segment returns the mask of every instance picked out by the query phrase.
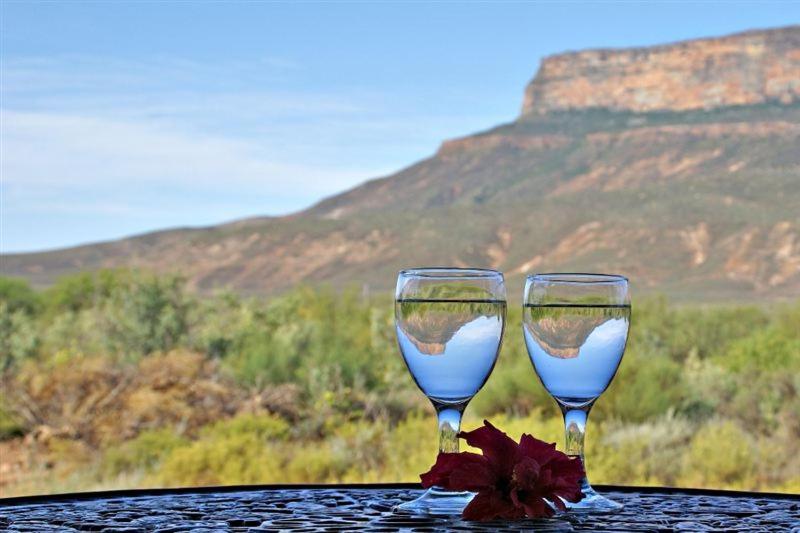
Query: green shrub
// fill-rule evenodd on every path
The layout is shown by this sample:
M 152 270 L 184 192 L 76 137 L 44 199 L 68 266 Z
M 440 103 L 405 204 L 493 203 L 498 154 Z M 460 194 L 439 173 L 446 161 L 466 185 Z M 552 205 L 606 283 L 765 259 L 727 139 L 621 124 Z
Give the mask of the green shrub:
M 763 434 L 767 434 L 788 423 L 795 426 L 800 424 L 792 406 L 800 392 L 800 382 L 797 378 L 800 373 L 800 328 L 785 328 L 777 321 L 772 325 L 752 332 L 750 336 L 740 339 L 732 344 L 728 352 L 713 359 L 714 363 L 727 371 L 731 384 L 726 400 L 718 406 L 719 413 L 739 420 L 743 425 Z
M 389 451 L 389 437 L 387 425 L 362 421 L 340 424 L 335 433 L 318 443 L 311 442 L 304 446 L 305 452 L 293 455 L 287 465 L 287 474 L 292 481 L 301 482 L 339 483 L 346 482 L 375 482 L 382 478 Z
M 37 354 L 40 343 L 39 333 L 33 318 L 22 308 L 14 310 L 4 301 L 0 301 L 0 373 L 8 370 L 20 362 Z
M 751 482 L 751 477 L 755 469 L 755 450 L 750 436 L 733 421 L 716 421 L 706 425 L 692 438 L 683 467 L 682 481 L 691 486 L 742 488 L 747 488 Z
M 168 486 L 188 486 L 269 483 L 283 482 L 283 462 L 278 447 L 252 433 L 244 433 L 196 441 L 189 445 L 175 449 L 166 456 L 155 479 L 156 483 Z
M 334 454 L 327 443 L 312 443 L 310 444 L 301 444 L 296 447 L 296 453 L 290 457 L 285 467 L 286 482 L 299 483 L 342 483 L 352 463 L 345 457 Z
M 2 441 L 21 436 L 24 434 L 25 428 L 21 420 L 7 407 L 3 398 L 0 398 L 0 441 Z
M 685 384 L 681 366 L 664 355 L 652 354 L 641 354 L 631 349 L 631 353 L 625 354 L 620 370 L 609 388 L 600 398 L 597 408 L 593 414 L 595 420 L 611 417 L 629 422 L 636 423 L 659 417 L 671 410 L 679 410 L 688 397 L 688 391 Z
M 105 452 L 103 460 L 104 471 L 111 475 L 118 475 L 125 472 L 140 470 L 150 471 L 160 464 L 162 459 L 174 450 L 187 444 L 188 440 L 178 435 L 173 428 L 162 428 L 142 432 L 136 437 L 119 445 L 108 448 Z
M 53 286 L 45 290 L 42 296 L 46 304 L 47 311 L 50 315 L 64 312 L 76 312 L 89 308 L 96 307 L 109 298 L 114 291 L 129 284 L 136 273 L 125 269 L 106 269 L 95 272 L 81 272 L 64 276 L 58 279 Z
M 105 320 L 104 324 L 108 341 L 108 348 L 112 353 L 121 354 L 128 358 L 134 358 L 156 352 L 166 352 L 180 346 L 187 336 L 189 326 L 188 319 L 191 302 L 184 288 L 185 282 L 183 278 L 176 276 L 157 277 L 153 275 L 141 274 L 132 278 L 130 282 L 114 288 L 106 301 L 103 309 Z
M 0 276 L 0 302 L 6 305 L 8 312 L 13 313 L 19 311 L 29 315 L 35 314 L 41 307 L 41 296 L 33 290 L 27 281 L 20 279 Z
M 392 480 L 412 482 L 418 482 L 420 473 L 426 472 L 435 461 L 438 445 L 437 424 L 432 408 L 427 414 L 417 413 L 412 414 L 392 428 L 386 440 L 387 450 L 385 456 L 384 475 L 383 480 Z
M 510 346 L 505 346 L 494 370 L 483 390 L 478 393 L 471 403 L 470 410 L 475 413 L 486 416 L 490 416 L 501 413 L 514 414 L 522 417 L 534 409 L 545 409 L 549 411 L 555 416 L 558 411 L 555 402 L 541 383 L 535 372 L 528 356 L 519 349 L 515 350 Z
M 635 301 L 632 310 L 632 325 L 629 346 L 645 353 L 662 353 L 677 361 L 682 361 L 692 353 L 704 358 L 725 353 L 730 343 L 747 336 L 756 328 L 764 327 L 769 321 L 769 315 L 764 309 L 752 306 L 712 307 L 705 308 L 695 307 L 671 308 L 664 296 Z
M 223 439 L 245 434 L 252 435 L 261 440 L 284 440 L 289 434 L 289 424 L 284 420 L 276 416 L 268 415 L 242 414 L 231 419 L 217 422 L 205 427 L 200 433 L 201 439 Z
M 733 343 L 727 353 L 714 358 L 716 362 L 731 372 L 750 377 L 757 373 L 788 372 L 795 372 L 800 371 L 800 333 L 796 333 L 800 328 L 799 322 L 793 335 L 782 328 L 775 326 L 755 331 L 751 335 Z
M 688 420 L 669 415 L 640 424 L 607 423 L 599 428 L 590 428 L 591 432 L 599 429 L 602 436 L 590 450 L 588 465 L 593 481 L 599 483 L 642 485 L 675 486 L 682 473 L 681 468 L 684 452 L 695 429 L 694 425 Z
M 188 341 L 194 350 L 205 354 L 210 357 L 222 359 L 230 354 L 234 345 L 236 336 L 247 324 L 252 318 L 254 303 L 246 302 L 231 292 L 221 292 L 210 297 L 199 300 L 192 306 L 189 322 L 193 325 Z

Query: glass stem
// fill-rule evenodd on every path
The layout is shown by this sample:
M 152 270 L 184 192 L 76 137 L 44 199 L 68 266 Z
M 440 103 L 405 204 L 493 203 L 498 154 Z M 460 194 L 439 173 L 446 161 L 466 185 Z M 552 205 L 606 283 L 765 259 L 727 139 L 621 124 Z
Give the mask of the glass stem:
M 565 453 L 570 456 L 579 457 L 586 471 L 586 465 L 584 455 L 584 442 L 587 418 L 592 406 L 591 402 L 590 404 L 578 408 L 560 405 L 564 419 L 565 427 Z M 588 487 L 588 481 L 585 477 L 582 481 L 583 486 Z
M 459 440 L 457 436 L 460 431 L 461 419 L 465 406 L 440 405 L 436 405 L 439 434 L 439 453 L 458 453 L 459 449 Z

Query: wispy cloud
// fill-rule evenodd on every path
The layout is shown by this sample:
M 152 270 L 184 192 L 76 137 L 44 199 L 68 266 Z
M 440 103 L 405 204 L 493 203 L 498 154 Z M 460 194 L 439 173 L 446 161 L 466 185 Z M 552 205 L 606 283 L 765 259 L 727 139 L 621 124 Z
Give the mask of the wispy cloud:
M 213 192 L 217 190 L 237 190 L 244 194 L 258 193 L 271 196 L 275 201 L 263 206 L 266 213 L 283 213 L 303 207 L 309 199 L 332 193 L 359 180 L 365 179 L 383 169 L 333 169 L 315 165 L 281 161 L 269 148 L 252 141 L 188 133 L 145 122 L 49 113 L 2 111 L 4 185 L 12 196 L 31 202 L 38 197 L 51 197 L 60 191 L 65 198 L 70 190 L 92 191 L 108 194 L 133 188 L 146 188 L 156 196 L 160 190 L 170 191 L 191 188 Z
M 284 214 L 304 208 L 319 199 L 395 169 L 431 152 L 447 130 L 469 131 L 469 118 L 413 114 L 386 94 L 359 87 L 324 91 L 303 83 L 304 67 L 288 59 L 267 56 L 252 61 L 200 62 L 165 56 L 140 60 L 72 55 L 46 57 L 4 58 L 0 124 L 2 163 L 3 241 L 0 246 L 5 251 L 74 244 L 91 235 L 106 238 L 165 225 L 202 225 L 255 214 Z M 52 226 L 73 219 L 86 230 L 56 236 Z
M 224 62 L 203 62 L 171 56 L 157 56 L 146 59 L 119 58 L 114 56 L 63 54 L 57 55 L 3 58 L 4 92 L 11 94 L 33 95 L 44 92 L 61 92 L 72 89 L 91 93 L 115 91 L 127 91 L 170 88 L 176 85 L 192 86 L 206 90 L 225 88 L 239 88 L 253 81 L 274 83 L 288 80 L 291 74 L 303 70 L 299 64 L 288 59 L 267 56 L 250 58 L 246 61 L 229 60 Z

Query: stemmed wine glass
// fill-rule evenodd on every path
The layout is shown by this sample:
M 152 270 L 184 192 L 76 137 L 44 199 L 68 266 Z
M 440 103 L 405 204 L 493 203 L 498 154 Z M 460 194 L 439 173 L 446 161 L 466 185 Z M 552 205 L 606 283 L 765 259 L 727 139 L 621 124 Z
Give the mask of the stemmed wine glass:
M 526 346 L 537 375 L 549 393 L 555 398 L 564 416 L 566 437 L 566 453 L 584 459 L 584 438 L 587 416 L 594 403 L 610 384 L 620 364 L 627 341 L 631 311 L 627 279 L 617 275 L 593 274 L 537 274 L 527 277 L 524 294 L 523 329 Z M 584 498 L 578 503 L 564 502 L 572 510 L 595 511 L 612 511 L 621 509 L 622 505 L 596 493 L 586 478 L 581 481 Z
M 401 271 L 398 277 L 395 302 L 396 333 L 401 353 L 416 384 L 431 401 L 437 413 L 439 433 L 439 451 L 457 453 L 459 448 L 458 437 L 462 414 L 468 403 L 486 382 L 497 360 L 505 325 L 506 307 L 506 292 L 502 273 L 493 270 L 450 268 L 420 268 Z M 473 493 L 448 491 L 433 486 L 417 499 L 397 506 L 400 510 L 428 514 L 459 514 L 472 498 Z

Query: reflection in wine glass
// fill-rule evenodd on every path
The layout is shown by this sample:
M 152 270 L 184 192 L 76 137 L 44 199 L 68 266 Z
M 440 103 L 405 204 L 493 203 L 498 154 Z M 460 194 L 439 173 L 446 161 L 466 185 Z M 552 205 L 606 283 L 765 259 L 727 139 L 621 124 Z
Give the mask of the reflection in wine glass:
M 605 391 L 617 371 L 625 349 L 629 329 L 630 307 L 627 279 L 620 276 L 589 274 L 541 274 L 528 277 L 524 295 L 523 330 L 526 346 L 536 372 L 545 387 L 558 403 L 564 416 L 567 454 L 583 457 L 584 434 L 587 416 L 596 399 Z M 621 505 L 597 494 L 584 477 L 582 481 L 583 500 L 576 504 L 565 502 L 570 509 L 589 511 L 610 511 L 620 509 Z
M 418 386 L 432 402 L 438 416 L 440 452 L 458 452 L 458 434 L 463 411 L 473 396 L 479 391 L 490 375 L 498 355 L 504 329 L 506 309 L 504 280 L 502 274 L 491 270 L 430 268 L 402 271 L 398 278 L 395 308 L 396 330 L 399 347 L 409 371 Z M 473 496 L 467 492 L 451 492 L 434 486 L 416 500 L 402 504 L 397 508 L 407 511 L 431 514 L 459 514 Z

